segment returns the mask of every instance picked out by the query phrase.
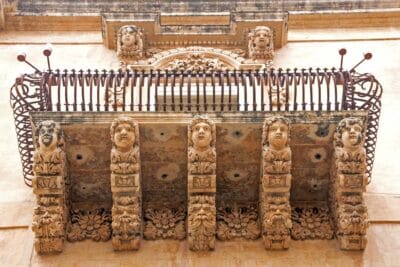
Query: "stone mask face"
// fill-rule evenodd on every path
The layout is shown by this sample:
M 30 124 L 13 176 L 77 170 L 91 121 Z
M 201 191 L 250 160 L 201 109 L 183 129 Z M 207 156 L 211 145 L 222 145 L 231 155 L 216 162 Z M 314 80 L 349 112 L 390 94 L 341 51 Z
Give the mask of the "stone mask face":
M 136 138 L 135 134 L 134 129 L 130 124 L 126 123 L 121 123 L 115 128 L 114 139 L 115 144 L 117 148 L 125 150 L 131 148 L 135 142 L 135 138 Z
M 209 147 L 212 140 L 212 136 L 211 127 L 208 123 L 200 122 L 195 125 L 192 130 L 192 139 L 195 146 L 196 147 L 200 148 L 204 148 L 204 149 Z
M 268 35 L 269 35 L 268 31 L 264 30 L 259 30 L 255 33 L 254 44 L 255 44 L 257 48 L 261 49 L 265 49 L 269 44 L 269 40 Z
M 39 131 L 39 144 L 41 147 L 52 148 L 56 146 L 57 145 L 58 137 L 54 127 L 46 126 L 45 125 L 41 127 Z
M 362 141 L 362 127 L 358 124 L 354 124 L 352 125 L 348 125 L 344 130 L 342 134 L 342 141 L 344 148 L 354 148 L 360 146 L 360 145 Z
M 121 40 L 123 45 L 124 46 L 129 47 L 133 46 L 136 42 L 136 34 L 132 29 L 128 28 L 124 30 L 123 29 L 122 36 Z
M 270 145 L 274 148 L 278 150 L 285 148 L 287 144 L 288 140 L 288 126 L 280 121 L 276 121 L 271 125 L 269 126 L 268 133 L 268 140 Z

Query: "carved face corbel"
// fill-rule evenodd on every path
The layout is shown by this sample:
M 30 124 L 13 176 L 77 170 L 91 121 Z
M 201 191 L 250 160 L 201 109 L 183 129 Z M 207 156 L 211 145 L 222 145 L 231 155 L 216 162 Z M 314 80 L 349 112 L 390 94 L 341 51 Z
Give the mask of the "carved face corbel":
M 194 149 L 200 151 L 204 151 L 214 146 L 215 140 L 215 125 L 210 121 L 206 118 L 198 116 L 193 119 L 189 128 L 189 146 L 193 146 Z
M 339 147 L 343 147 L 344 149 L 351 150 L 356 150 L 362 147 L 364 138 L 363 129 L 363 124 L 361 120 L 356 118 L 344 118 L 339 124 L 337 128 L 337 132 L 335 138 L 336 143 L 335 146 Z
M 137 124 L 131 119 L 127 117 L 120 117 L 114 121 L 111 127 L 111 139 L 114 145 L 118 151 L 123 152 L 127 152 L 132 149 L 136 141 L 137 137 Z
M 265 27 L 261 28 L 257 30 L 257 28 L 254 35 L 254 44 L 257 49 L 261 50 L 265 50 L 270 44 L 270 38 L 269 40 L 270 35 L 270 31 Z
M 39 150 L 46 151 L 51 151 L 56 150 L 57 146 L 61 145 L 61 131 L 59 126 L 53 121 L 44 121 L 39 123 L 39 125 L 38 125 L 35 133 L 36 137 L 36 144 Z
M 264 124 L 263 143 L 269 147 L 275 150 L 281 150 L 288 146 L 289 140 L 289 121 L 282 117 L 273 117 L 266 120 Z

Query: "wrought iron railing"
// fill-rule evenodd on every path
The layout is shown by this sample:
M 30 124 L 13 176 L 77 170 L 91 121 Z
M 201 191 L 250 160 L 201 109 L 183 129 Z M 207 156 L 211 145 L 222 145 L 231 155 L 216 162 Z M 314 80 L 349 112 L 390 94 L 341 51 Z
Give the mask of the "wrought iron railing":
M 334 69 L 309 69 L 249 71 L 191 72 L 147 71 L 104 71 L 95 70 L 79 71 L 73 70 L 38 72 L 32 75 L 25 75 L 17 79 L 11 90 L 11 106 L 13 110 L 25 183 L 31 186 L 33 145 L 32 132 L 29 117 L 30 111 L 78 111 L 82 112 L 93 111 L 181 112 L 259 112 L 282 111 L 322 111 L 367 110 L 369 116 L 366 144 L 368 169 L 367 174 L 371 177 L 381 104 L 380 100 L 382 88 L 378 81 L 370 74 L 359 75 L 353 71 L 349 72 Z

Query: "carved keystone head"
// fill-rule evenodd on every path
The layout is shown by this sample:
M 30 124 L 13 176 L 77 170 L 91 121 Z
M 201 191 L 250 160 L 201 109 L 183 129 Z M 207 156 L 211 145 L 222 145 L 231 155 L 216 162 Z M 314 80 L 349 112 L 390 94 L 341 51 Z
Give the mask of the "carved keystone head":
M 272 49 L 273 41 L 273 35 L 272 31 L 269 27 L 263 26 L 258 26 L 250 32 L 248 36 L 249 38 L 249 46 L 253 47 L 254 49 L 261 50 L 266 50 L 266 49 L 271 47 Z
M 343 147 L 344 148 L 353 150 L 362 147 L 364 139 L 363 127 L 363 123 L 360 119 L 356 118 L 346 118 L 341 120 L 338 125 L 336 130 L 335 139 L 335 146 Z
M 35 132 L 35 139 L 36 147 L 41 150 L 53 150 L 58 147 L 60 147 L 63 145 L 62 134 L 60 126 L 53 121 L 51 120 L 46 120 L 48 121 L 43 121 L 39 123 L 36 127 Z
M 215 124 L 205 116 L 196 116 L 191 122 L 189 126 L 188 137 L 189 142 L 189 146 L 193 146 L 196 149 L 201 150 L 205 150 L 215 145 L 216 136 Z
M 289 127 L 289 122 L 286 118 L 277 116 L 277 117 L 266 118 L 264 122 L 263 133 L 263 145 L 269 146 L 273 149 L 277 150 L 281 150 L 288 146 L 290 136 Z
M 123 47 L 129 48 L 130 47 L 134 47 L 138 46 L 141 39 L 141 34 L 142 36 L 140 29 L 134 25 L 125 25 L 120 28 L 118 34 L 118 44 L 122 46 Z
M 110 130 L 111 140 L 114 146 L 119 150 L 123 152 L 129 151 L 133 146 L 138 144 L 138 138 L 139 134 L 138 127 L 138 123 L 131 118 L 127 117 L 120 117 L 115 119 L 112 124 Z

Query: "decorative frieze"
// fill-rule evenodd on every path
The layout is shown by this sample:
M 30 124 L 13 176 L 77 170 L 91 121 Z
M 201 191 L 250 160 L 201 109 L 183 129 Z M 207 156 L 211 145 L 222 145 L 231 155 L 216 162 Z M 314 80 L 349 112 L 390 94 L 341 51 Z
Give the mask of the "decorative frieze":
M 266 249 L 286 249 L 289 247 L 290 235 L 290 229 L 292 228 L 291 215 L 291 209 L 289 200 L 289 196 L 291 181 L 291 150 L 289 146 L 289 138 L 290 134 L 289 127 L 289 121 L 282 117 L 270 117 L 265 120 L 263 128 L 262 145 L 262 178 L 260 192 L 260 205 L 262 232 L 264 243 Z
M 59 252 L 63 251 L 63 245 L 65 238 L 65 231 L 67 220 L 68 220 L 66 202 L 66 187 L 65 185 L 67 176 L 66 169 L 66 158 L 63 149 L 64 143 L 60 126 L 53 121 L 42 121 L 36 126 L 35 135 L 35 151 L 33 159 L 33 167 L 34 177 L 32 183 L 34 192 L 36 196 L 36 205 L 33 218 L 32 229 L 35 234 L 35 248 L 37 252 L 41 254 Z
M 363 195 L 367 183 L 367 179 L 365 174 L 366 166 L 366 154 L 364 146 L 364 124 L 360 119 L 354 118 L 344 118 L 338 125 L 335 135 L 334 145 L 335 151 L 331 174 L 332 184 L 330 200 L 331 200 L 331 207 L 335 224 L 336 235 L 339 240 L 341 249 L 350 250 L 357 250 L 364 249 L 366 245 L 366 231 L 368 226 L 367 215 L 367 209 L 364 202 Z
M 112 242 L 114 250 L 139 250 L 142 233 L 142 213 L 140 177 L 139 129 L 138 123 L 131 118 L 127 117 L 119 117 L 113 121 L 110 131 L 112 144 L 111 157 L 111 189 L 113 197 L 112 218 Z
M 188 219 L 188 234 L 189 246 L 191 250 L 199 251 L 210 250 L 214 249 L 215 245 L 216 223 L 216 206 L 215 202 L 216 182 L 216 152 L 215 148 L 216 136 L 216 131 L 215 124 L 206 117 L 196 116 L 191 122 L 189 126 L 188 133 L 189 146 L 188 151 L 188 192 L 189 196 Z

